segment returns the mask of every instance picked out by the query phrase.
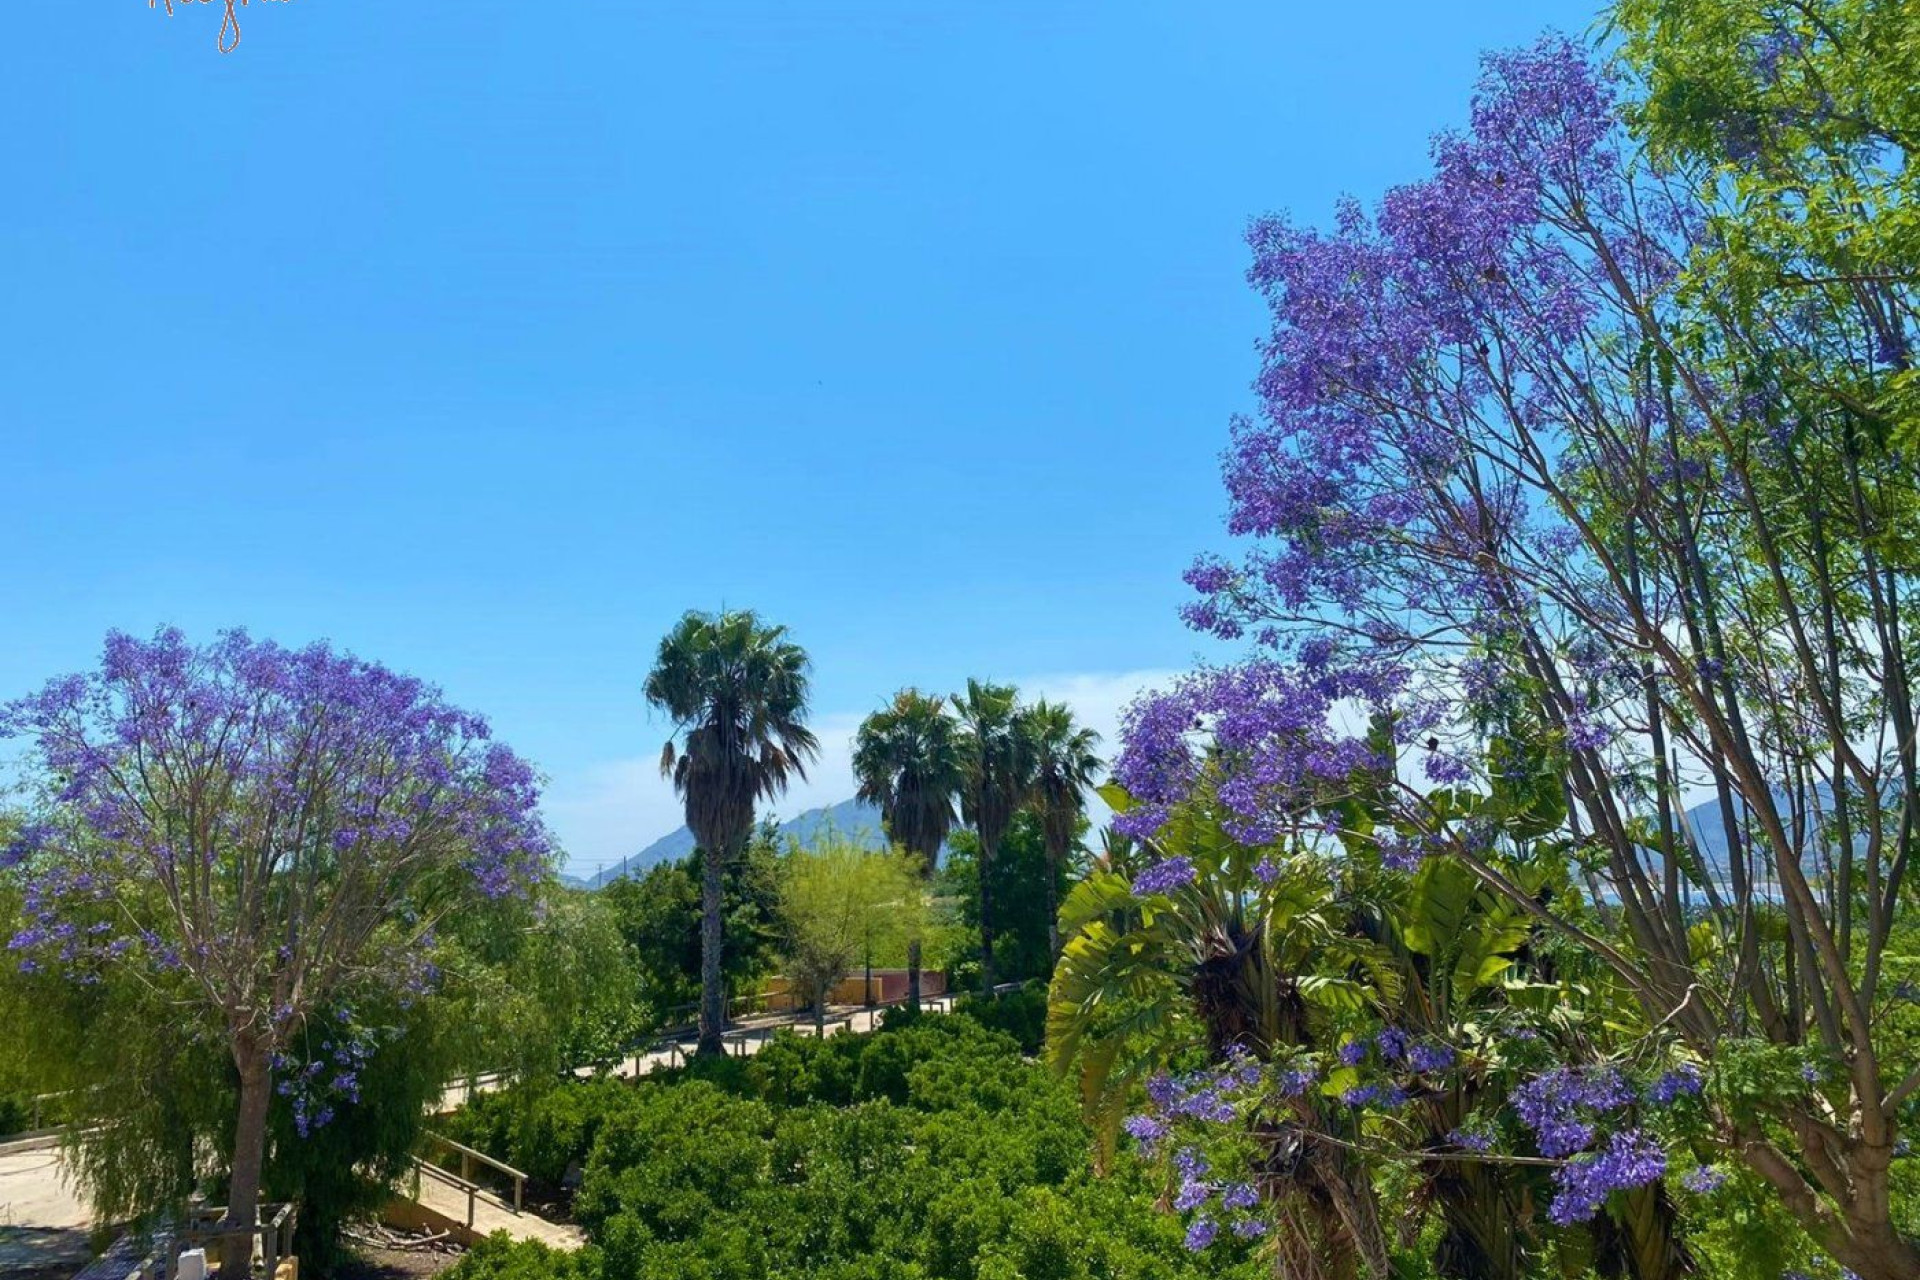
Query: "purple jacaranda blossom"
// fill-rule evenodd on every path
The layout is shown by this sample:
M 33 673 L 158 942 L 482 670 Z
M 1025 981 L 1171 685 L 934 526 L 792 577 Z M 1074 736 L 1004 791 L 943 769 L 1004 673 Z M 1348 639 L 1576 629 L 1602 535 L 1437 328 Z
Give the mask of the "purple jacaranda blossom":
M 1374 1084 L 1367 1084 L 1348 1088 L 1341 1093 L 1340 1100 L 1348 1106 L 1361 1106 L 1373 1101 L 1381 1094 L 1381 1086 Z
M 1338 1060 L 1345 1066 L 1356 1066 L 1365 1061 L 1369 1053 L 1368 1041 L 1358 1039 L 1352 1039 L 1342 1043 L 1337 1051 Z
M 1378 750 L 1363 737 L 1337 727 L 1335 709 L 1348 699 L 1383 706 L 1398 685 L 1398 674 L 1377 664 L 1359 663 L 1322 673 L 1304 673 L 1274 662 L 1258 662 L 1235 668 L 1194 673 L 1169 690 L 1145 696 L 1130 707 L 1123 728 L 1127 745 L 1115 763 L 1115 777 L 1139 804 L 1118 821 L 1132 835 L 1150 836 L 1165 819 L 1168 806 L 1185 798 L 1198 777 L 1199 755 L 1194 741 L 1202 734 L 1233 753 L 1243 765 L 1222 781 L 1221 796 L 1231 816 L 1230 833 L 1252 843 L 1263 843 L 1283 833 L 1269 816 L 1306 792 L 1314 781 L 1348 777 L 1356 769 L 1382 765 Z M 1324 817 L 1314 825 L 1324 832 Z
M 1131 1136 L 1144 1145 L 1150 1145 L 1164 1138 L 1168 1130 L 1166 1123 L 1157 1117 L 1144 1114 L 1136 1114 L 1127 1118 L 1123 1124 L 1123 1129 Z
M 1222 1189 L 1221 1198 L 1223 1207 L 1234 1210 L 1251 1209 L 1259 1203 L 1259 1196 L 1256 1190 L 1249 1182 L 1236 1182 Z
M 1683 1176 L 1682 1183 L 1687 1190 L 1699 1194 L 1710 1194 L 1724 1185 L 1729 1178 L 1725 1172 L 1706 1165 L 1700 1165 Z
M 1666 1157 L 1660 1146 L 1642 1131 L 1630 1129 L 1615 1134 L 1599 1152 L 1571 1159 L 1554 1174 L 1557 1191 L 1548 1211 L 1549 1219 L 1561 1226 L 1588 1220 L 1601 1208 L 1611 1193 L 1653 1183 L 1666 1172 Z
M 1265 1220 L 1253 1217 L 1241 1217 L 1234 1221 L 1232 1229 L 1235 1235 L 1243 1239 L 1255 1239 L 1265 1235 L 1270 1228 Z
M 1454 1051 L 1449 1046 L 1421 1043 L 1413 1046 L 1409 1051 L 1407 1057 L 1408 1066 L 1417 1073 L 1428 1074 L 1444 1071 L 1452 1067 L 1456 1059 Z
M 1553 1159 L 1568 1156 L 1587 1147 L 1598 1133 L 1592 1118 L 1619 1110 L 1634 1101 L 1633 1091 L 1619 1071 L 1609 1067 L 1585 1068 L 1560 1067 L 1527 1082 L 1514 1091 L 1510 1100 L 1523 1123 L 1533 1130 L 1540 1153 Z
M 1191 1223 L 1185 1237 L 1185 1247 L 1192 1252 L 1200 1252 L 1211 1246 L 1218 1234 L 1218 1225 L 1212 1218 L 1203 1216 Z
M 1234 420 L 1222 464 L 1230 532 L 1253 546 L 1237 563 L 1204 556 L 1185 575 L 1196 596 L 1187 621 L 1218 636 L 1253 638 L 1256 652 L 1238 666 L 1199 671 L 1130 708 L 1114 773 L 1138 803 L 1121 821 L 1135 835 L 1151 834 L 1206 775 L 1245 841 L 1322 828 L 1314 796 L 1385 763 L 1375 729 L 1445 787 L 1470 782 L 1482 762 L 1472 714 L 1497 704 L 1517 668 L 1486 656 L 1448 676 L 1443 668 L 1538 610 L 1541 594 L 1514 566 L 1577 575 L 1587 540 L 1503 463 L 1576 415 L 1595 413 L 1592 387 L 1619 380 L 1583 365 L 1591 328 L 1621 314 L 1586 244 L 1564 230 L 1570 202 L 1612 234 L 1607 262 L 1650 291 L 1676 279 L 1688 244 L 1668 242 L 1635 211 L 1614 76 L 1571 40 L 1555 36 L 1484 58 L 1467 129 L 1435 138 L 1431 176 L 1391 189 L 1372 212 L 1343 201 L 1326 228 L 1305 228 L 1280 216 L 1258 220 L 1250 230 L 1251 280 L 1273 312 L 1258 384 L 1261 413 Z M 1598 748 L 1617 731 L 1601 709 L 1569 704 L 1554 708 L 1575 747 Z M 1427 849 L 1381 847 L 1387 865 L 1411 870 Z M 1605 600 L 1582 593 L 1577 603 L 1599 609 Z
M 1702 1092 L 1703 1082 L 1699 1068 L 1691 1063 L 1684 1063 L 1674 1069 L 1664 1073 L 1649 1086 L 1646 1093 L 1646 1101 L 1657 1106 L 1669 1105 L 1682 1096 L 1697 1096 Z
M 1467 1129 L 1456 1129 L 1447 1136 L 1448 1141 L 1466 1150 L 1478 1153 L 1484 1153 L 1491 1150 L 1493 1143 L 1492 1135 L 1483 1131 Z
M 1309 1068 L 1288 1068 L 1282 1070 L 1276 1078 L 1276 1091 L 1281 1097 L 1292 1098 L 1301 1096 L 1314 1084 L 1317 1078 L 1316 1072 Z
M 1193 1210 L 1206 1202 L 1213 1194 L 1212 1189 L 1208 1184 L 1194 1179 L 1187 1179 L 1182 1181 L 1173 1200 L 1173 1205 L 1176 1210 L 1183 1212 Z
M 1143 897 L 1152 895 L 1172 893 L 1193 883 L 1197 874 L 1195 866 L 1189 858 L 1176 856 L 1165 860 L 1147 868 L 1135 877 L 1132 888 L 1135 895 Z
M 142 902 L 117 885 L 179 883 L 183 868 L 199 875 L 255 857 L 262 847 L 287 851 L 273 865 L 290 878 L 304 876 L 306 860 L 324 855 L 331 870 L 317 883 L 350 895 L 373 889 L 360 909 L 399 917 L 404 895 L 423 875 L 460 873 L 488 897 L 512 892 L 544 874 L 552 849 L 537 815 L 537 783 L 530 766 L 490 738 L 483 720 L 447 705 L 422 682 L 320 646 L 291 651 L 235 631 L 197 648 L 176 631 L 163 629 L 149 641 L 112 633 L 98 672 L 53 681 L 38 693 L 0 706 L 0 732 L 29 738 L 39 768 L 59 780 L 57 822 L 36 823 L 27 834 L 37 852 L 27 894 L 38 928 L 73 922 L 87 901 Z M 161 960 L 201 967 L 247 932 L 231 928 L 224 914 L 233 904 L 215 897 L 190 912 L 156 909 L 152 919 L 90 922 L 87 943 L 70 949 L 66 958 L 83 965 L 100 958 Z M 392 938 L 395 959 L 418 954 L 417 940 L 342 927 L 320 936 Z M 333 972 L 343 966 L 309 950 L 300 953 L 314 972 Z M 203 817 L 190 827 L 171 820 L 182 806 L 199 806 Z M 280 982 L 313 1000 L 326 998 L 310 981 Z M 347 968 L 379 973 L 388 967 L 368 954 Z M 141 947 L 111 949 L 121 929 Z M 223 957 L 207 974 L 242 971 Z M 300 904 L 307 896 L 287 894 L 268 901 Z M 276 945 L 269 963 L 292 964 Z M 165 938 L 185 920 L 189 935 Z M 298 929 L 267 929 L 276 940 Z M 119 767 L 137 755 L 143 769 Z

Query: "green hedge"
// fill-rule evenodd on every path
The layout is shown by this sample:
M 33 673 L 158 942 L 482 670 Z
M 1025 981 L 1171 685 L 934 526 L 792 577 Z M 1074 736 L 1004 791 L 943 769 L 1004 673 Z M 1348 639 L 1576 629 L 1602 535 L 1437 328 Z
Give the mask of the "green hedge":
M 1047 1007 L 1046 985 L 1035 982 L 999 996 L 965 995 L 958 1001 L 958 1009 L 990 1028 L 1004 1032 L 1018 1043 L 1023 1053 L 1031 1056 L 1039 1054 L 1044 1043 Z
M 448 1274 L 457 1280 L 928 1280 L 1185 1280 L 1202 1276 L 1250 1280 L 1267 1272 L 1249 1253 L 1224 1245 L 1199 1258 L 1183 1250 L 1181 1223 L 1154 1207 L 1161 1188 L 1136 1169 L 1100 1181 L 1090 1174 L 1088 1136 L 1069 1091 L 1024 1054 L 1017 1039 L 968 1015 L 895 1019 L 873 1036 L 779 1037 L 753 1058 L 700 1063 L 633 1084 L 589 1081 L 481 1099 L 454 1126 L 466 1136 L 503 1143 L 507 1158 L 540 1175 L 579 1162 L 585 1175 L 573 1208 L 592 1245 L 575 1256 L 493 1241 L 477 1249 Z

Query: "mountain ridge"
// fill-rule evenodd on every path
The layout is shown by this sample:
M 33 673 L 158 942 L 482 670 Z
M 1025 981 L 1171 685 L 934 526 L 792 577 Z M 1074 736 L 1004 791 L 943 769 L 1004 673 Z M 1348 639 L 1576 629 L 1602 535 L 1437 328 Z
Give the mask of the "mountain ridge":
M 854 797 L 834 804 L 812 808 L 777 824 L 781 835 L 805 844 L 828 829 L 870 847 L 883 848 L 886 844 L 879 808 Z M 626 876 L 643 876 L 655 866 L 684 859 L 696 849 L 695 837 L 684 824 L 619 863 L 585 879 L 569 877 L 579 887 L 598 889 Z

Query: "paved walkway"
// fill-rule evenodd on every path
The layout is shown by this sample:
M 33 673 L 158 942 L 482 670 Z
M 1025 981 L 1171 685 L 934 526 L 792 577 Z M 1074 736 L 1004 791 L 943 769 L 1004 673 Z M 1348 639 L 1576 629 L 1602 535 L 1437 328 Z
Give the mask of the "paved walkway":
M 548 1221 L 530 1212 L 517 1213 L 484 1193 L 473 1195 L 470 1205 L 467 1192 L 429 1175 L 421 1175 L 416 1203 L 447 1219 L 464 1225 L 470 1221 L 472 1229 L 481 1237 L 503 1230 L 515 1239 L 536 1240 L 557 1249 L 575 1250 L 587 1243 L 584 1234 L 575 1226 Z
M 24 1150 L 21 1144 L 0 1148 L 0 1277 L 21 1277 L 33 1275 L 69 1275 L 92 1257 L 87 1238 L 93 1224 L 89 1207 L 68 1183 L 64 1157 L 56 1142 L 51 1140 Z
M 731 1024 L 726 1037 L 727 1053 L 746 1057 L 758 1052 L 781 1030 L 790 1030 L 802 1035 L 813 1035 L 816 1026 L 810 1013 L 744 1019 Z M 649 1051 L 622 1059 L 609 1072 L 618 1078 L 633 1079 L 667 1067 L 683 1065 L 692 1054 L 695 1040 L 691 1034 Z M 877 1029 L 887 1011 L 885 1007 L 836 1006 L 826 1020 L 825 1034 L 830 1036 L 847 1030 L 862 1035 Z M 443 1115 L 459 1109 L 476 1094 L 496 1091 L 508 1081 L 498 1073 L 487 1073 L 447 1087 L 437 1112 Z M 923 1009 L 931 1014 L 951 1011 L 956 996 L 944 995 L 923 1000 Z M 581 1067 L 575 1074 L 588 1079 L 598 1073 L 598 1067 Z

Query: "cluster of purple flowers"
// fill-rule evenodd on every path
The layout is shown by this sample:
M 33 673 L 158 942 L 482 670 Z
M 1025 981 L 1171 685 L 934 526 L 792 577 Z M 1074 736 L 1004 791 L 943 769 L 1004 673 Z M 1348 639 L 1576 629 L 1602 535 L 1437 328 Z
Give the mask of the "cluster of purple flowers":
M 1700 1165 L 1683 1176 L 1682 1182 L 1686 1189 L 1697 1194 L 1710 1194 L 1724 1185 L 1729 1177 L 1725 1172 L 1706 1165 Z
M 1491 1133 L 1481 1129 L 1460 1128 L 1451 1132 L 1447 1137 L 1447 1141 L 1465 1150 L 1484 1154 L 1492 1149 L 1494 1139 Z
M 1557 1193 L 1547 1212 L 1550 1220 L 1561 1226 L 1591 1219 L 1613 1192 L 1635 1188 L 1658 1181 L 1666 1173 L 1666 1156 L 1660 1145 L 1642 1130 L 1629 1128 L 1614 1134 L 1600 1151 L 1569 1160 L 1554 1173 Z
M 1514 1091 L 1510 1100 L 1522 1122 L 1533 1131 L 1540 1154 L 1556 1159 L 1570 1156 L 1591 1146 L 1596 1136 L 1595 1118 L 1620 1110 L 1635 1101 L 1633 1090 L 1619 1070 L 1609 1067 L 1591 1068 L 1559 1067 L 1529 1081 Z
M 1660 1109 L 1703 1092 L 1704 1078 L 1696 1064 L 1682 1063 L 1660 1075 L 1638 1095 L 1622 1073 L 1614 1067 L 1560 1067 L 1544 1073 L 1515 1090 L 1510 1100 L 1522 1123 L 1533 1131 L 1540 1154 L 1565 1161 L 1553 1176 L 1558 1189 L 1548 1215 L 1556 1223 L 1566 1224 L 1590 1219 L 1612 1192 L 1646 1185 L 1665 1176 L 1668 1158 L 1659 1144 L 1647 1131 L 1629 1124 L 1601 1140 L 1600 1120 L 1624 1112 L 1637 1102 Z M 1690 1171 L 1683 1180 L 1688 1189 L 1707 1194 L 1725 1182 L 1725 1174 L 1703 1165 Z
M 1645 1101 L 1657 1106 L 1668 1106 L 1683 1096 L 1699 1096 L 1703 1088 L 1703 1079 L 1699 1068 L 1691 1063 L 1684 1063 L 1658 1077 L 1646 1091 Z
M 1194 882 L 1198 873 L 1190 858 L 1176 855 L 1145 869 L 1134 878 L 1132 888 L 1134 894 L 1141 897 L 1171 893 Z
M 1293 1067 L 1282 1068 L 1270 1082 L 1268 1069 L 1243 1049 L 1234 1047 L 1218 1068 L 1177 1076 L 1161 1073 L 1148 1080 L 1146 1089 L 1153 1111 L 1127 1117 L 1122 1128 L 1140 1143 L 1143 1154 L 1151 1155 L 1168 1140 L 1181 1121 L 1214 1125 L 1235 1122 L 1272 1086 L 1284 1096 L 1299 1096 L 1314 1080 L 1313 1072 Z M 1269 1225 L 1253 1212 L 1259 1208 L 1259 1194 L 1250 1182 L 1214 1180 L 1208 1158 L 1198 1147 L 1186 1146 L 1175 1151 L 1171 1162 L 1178 1180 L 1172 1202 L 1177 1212 L 1198 1214 L 1190 1224 L 1186 1239 L 1189 1249 L 1204 1250 L 1216 1240 L 1224 1222 L 1241 1239 L 1264 1235 Z
M 322 1042 L 304 1062 L 284 1052 L 272 1056 L 271 1065 L 283 1078 L 274 1086 L 277 1093 L 289 1100 L 294 1128 L 303 1139 L 330 1123 L 337 1116 L 337 1109 L 360 1101 L 362 1075 L 378 1044 L 379 1037 L 372 1031 L 343 1025 L 333 1038 Z M 343 1012 L 339 1020 L 345 1025 L 349 1016 Z

